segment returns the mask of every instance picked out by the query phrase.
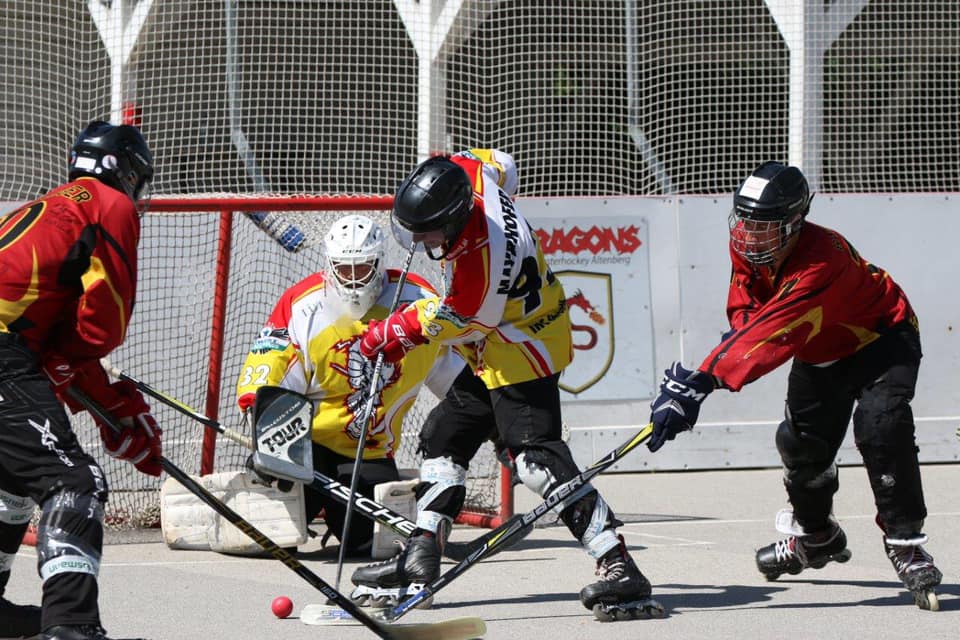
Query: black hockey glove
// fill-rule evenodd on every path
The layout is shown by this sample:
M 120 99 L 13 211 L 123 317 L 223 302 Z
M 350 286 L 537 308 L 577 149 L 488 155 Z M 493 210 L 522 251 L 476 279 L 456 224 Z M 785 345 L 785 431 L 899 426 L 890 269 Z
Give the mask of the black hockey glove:
M 714 378 L 701 372 L 687 370 L 679 363 L 675 362 L 666 372 L 660 386 L 660 393 L 651 405 L 650 421 L 653 425 L 653 434 L 647 445 L 651 452 L 657 451 L 666 441 L 675 439 L 679 432 L 692 429 L 697 420 L 701 404 L 715 387 Z
M 275 482 L 277 489 L 285 493 L 290 492 L 293 488 L 294 483 L 290 480 L 277 478 L 261 471 L 257 470 L 253 463 L 253 455 L 252 453 L 246 457 L 244 465 L 246 469 L 253 473 L 256 478 L 255 482 L 263 484 L 266 486 L 272 486 Z

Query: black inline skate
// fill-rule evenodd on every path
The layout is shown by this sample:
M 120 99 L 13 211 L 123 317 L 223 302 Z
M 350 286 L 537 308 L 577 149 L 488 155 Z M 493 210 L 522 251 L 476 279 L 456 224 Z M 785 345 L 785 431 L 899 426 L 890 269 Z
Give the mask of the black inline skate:
M 598 560 L 596 573 L 601 578 L 596 582 L 588 585 L 581 590 L 580 598 L 585 607 L 591 610 L 599 621 L 606 622 L 639 619 L 659 618 L 664 616 L 664 607 L 658 602 L 650 598 L 652 589 L 649 581 L 639 570 L 626 549 L 622 536 L 618 536 L 620 543 Z
M 354 571 L 351 580 L 356 587 L 350 596 L 359 606 L 381 607 L 394 607 L 421 591 L 424 585 L 437 578 L 440 572 L 441 550 L 435 535 L 429 532 L 419 532 L 411 536 L 398 554 L 386 561 L 361 567 Z M 432 603 L 432 597 L 428 597 L 421 603 L 417 604 L 415 608 L 428 608 Z
M 933 588 L 941 584 L 942 574 L 933 563 L 933 557 L 920 546 L 928 541 L 927 536 L 922 534 L 901 540 L 884 536 L 884 546 L 886 553 L 904 586 L 910 591 L 917 606 L 923 610 L 939 611 L 939 601 Z
M 824 532 L 808 534 L 794 535 L 761 548 L 756 553 L 756 561 L 758 569 L 770 581 L 776 580 L 784 573 L 795 575 L 807 568 L 819 569 L 832 561 L 843 563 L 848 561 L 852 555 L 846 547 L 847 543 L 845 534 L 835 521 L 831 521 L 831 527 Z

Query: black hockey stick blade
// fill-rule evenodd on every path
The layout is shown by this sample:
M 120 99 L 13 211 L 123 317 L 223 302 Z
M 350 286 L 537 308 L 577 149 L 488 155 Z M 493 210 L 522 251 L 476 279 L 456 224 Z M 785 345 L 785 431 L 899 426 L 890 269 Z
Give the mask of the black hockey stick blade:
M 369 616 L 348 597 L 338 591 L 301 563 L 291 554 L 274 542 L 165 457 L 160 456 L 159 461 L 163 469 L 206 504 L 249 537 L 271 555 L 296 573 L 330 600 L 335 603 L 378 636 L 387 640 L 402 640 L 432 637 L 438 640 L 467 640 L 477 635 L 466 636 L 459 632 L 469 628 L 485 633 L 485 623 L 480 618 L 465 618 L 457 620 L 448 629 L 443 622 L 437 623 L 406 626 L 390 625 Z M 122 430 L 115 418 L 82 392 L 73 387 L 68 387 L 68 393 L 102 423 L 117 432 Z

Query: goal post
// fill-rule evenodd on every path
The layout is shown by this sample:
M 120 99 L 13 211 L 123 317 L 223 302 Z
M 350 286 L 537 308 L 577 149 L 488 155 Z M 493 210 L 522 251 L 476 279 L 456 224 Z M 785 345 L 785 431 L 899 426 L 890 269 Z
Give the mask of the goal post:
M 236 378 L 250 346 L 283 290 L 324 265 L 322 239 L 333 220 L 349 213 L 364 213 L 388 230 L 391 196 L 232 196 L 216 194 L 211 196 L 155 198 L 143 222 L 140 247 L 139 293 L 128 339 L 111 357 L 115 364 L 155 387 L 235 429 L 241 429 L 234 392 Z M 183 468 L 204 474 L 241 469 L 248 452 L 155 401 L 152 406 L 164 431 L 165 455 Z M 459 523 L 495 528 L 513 513 L 511 473 L 500 464 L 489 442 L 471 463 L 468 473 L 467 499 Z M 99 456 L 110 469 L 112 489 L 107 521 L 115 528 L 151 526 L 150 520 L 159 513 L 159 482 L 135 471 L 134 467 Z M 405 418 L 397 460 L 399 468 L 419 469 L 418 438 L 422 422 L 437 400 L 425 387 Z M 441 288 L 438 263 L 417 255 L 411 269 Z M 295 227 L 304 237 L 296 252 L 284 247 L 281 236 L 271 235 L 264 221 L 279 229 Z M 93 424 L 83 418 L 79 434 L 85 447 L 100 447 Z M 388 232 L 387 266 L 400 265 L 403 251 Z M 258 213 L 258 221 L 246 214 Z

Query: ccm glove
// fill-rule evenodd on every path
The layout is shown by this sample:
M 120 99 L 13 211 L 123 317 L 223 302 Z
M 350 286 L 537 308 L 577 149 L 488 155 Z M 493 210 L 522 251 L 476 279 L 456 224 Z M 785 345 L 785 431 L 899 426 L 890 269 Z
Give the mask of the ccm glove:
M 679 432 L 692 429 L 697 420 L 701 404 L 716 386 L 713 377 L 698 371 L 687 370 L 679 363 L 675 362 L 665 373 L 658 396 L 651 405 L 650 421 L 653 425 L 653 434 L 647 445 L 651 452 L 657 451 L 666 441 L 675 439 Z
M 104 407 L 117 421 L 121 426 L 119 433 L 108 425 L 97 422 L 106 452 L 112 457 L 131 462 L 140 472 L 153 476 L 160 476 L 162 469 L 159 459 L 162 453 L 161 437 L 162 431 L 141 394 L 134 384 L 126 380 L 113 383 L 108 387 L 116 396 L 116 401 Z
M 360 351 L 363 356 L 369 359 L 373 359 L 382 351 L 387 362 L 394 363 L 400 360 L 411 350 L 417 346 L 427 342 L 417 317 L 417 309 L 413 304 L 404 309 L 397 311 L 383 321 L 371 320 L 366 331 L 360 339 Z

